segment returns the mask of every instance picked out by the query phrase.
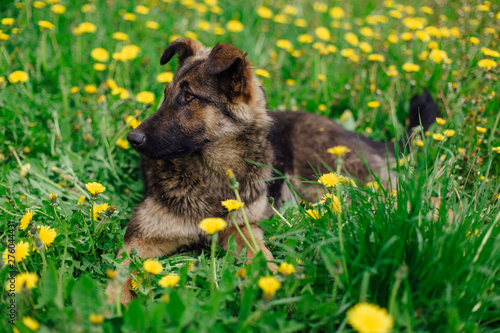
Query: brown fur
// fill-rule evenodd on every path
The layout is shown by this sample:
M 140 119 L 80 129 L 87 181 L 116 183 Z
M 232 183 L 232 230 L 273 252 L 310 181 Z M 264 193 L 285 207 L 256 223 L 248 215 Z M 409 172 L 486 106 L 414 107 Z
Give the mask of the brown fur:
M 143 156 L 142 165 L 145 187 L 144 199 L 139 205 L 129 223 L 125 238 L 125 250 L 137 249 L 141 257 L 156 257 L 172 254 L 180 248 L 207 242 L 207 236 L 197 225 L 205 217 L 222 217 L 228 222 L 228 228 L 221 233 L 220 242 L 225 249 L 229 238 L 234 232 L 238 253 L 246 246 L 243 239 L 236 233 L 226 210 L 221 206 L 221 201 L 234 198 L 234 193 L 229 187 L 226 171 L 231 168 L 240 185 L 240 193 L 253 232 L 266 258 L 272 260 L 273 256 L 263 244 L 263 233 L 257 223 L 270 215 L 267 205 L 268 196 L 273 196 L 277 201 L 292 199 L 283 181 L 262 182 L 275 176 L 270 168 L 257 166 L 254 162 L 273 167 L 291 179 L 298 188 L 304 187 L 295 176 L 316 180 L 311 165 L 322 172 L 326 170 L 322 163 L 335 167 L 334 157 L 326 152 L 327 148 L 340 144 L 348 146 L 353 151 L 345 157 L 345 171 L 362 180 L 368 179 L 368 169 L 356 154 L 363 156 L 373 172 L 387 175 L 386 146 L 345 130 L 330 120 L 303 112 L 285 112 L 275 113 L 267 111 L 264 93 L 253 71 L 245 53 L 228 44 L 218 44 L 211 50 L 196 42 L 186 39 L 178 39 L 168 46 L 161 57 L 161 63 L 166 64 L 177 53 L 180 66 L 173 80 L 165 90 L 165 98 L 160 108 L 129 135 L 128 139 Z M 132 298 L 129 281 L 122 288 L 122 301 L 127 302 Z M 314 200 L 317 192 L 308 184 L 303 193 L 308 200 Z M 235 217 L 244 234 L 249 236 L 240 214 Z M 111 299 L 116 298 L 116 285 L 106 289 Z M 389 151 L 389 160 L 394 161 L 393 151 Z M 275 270 L 275 265 L 270 262 L 270 268 Z

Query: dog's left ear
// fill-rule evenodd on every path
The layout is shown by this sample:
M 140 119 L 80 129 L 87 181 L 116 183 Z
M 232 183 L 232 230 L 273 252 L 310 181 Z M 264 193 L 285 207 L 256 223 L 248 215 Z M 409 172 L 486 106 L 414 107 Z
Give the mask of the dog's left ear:
M 182 66 L 186 58 L 190 57 L 196 54 L 203 46 L 199 42 L 186 38 L 177 39 L 167 46 L 162 55 L 160 60 L 160 64 L 164 65 L 172 59 L 175 54 L 178 54 L 179 66 Z
M 250 64 L 247 58 L 247 54 L 227 43 L 218 43 L 213 48 L 207 59 L 206 67 L 209 74 L 217 75 L 223 87 L 223 89 L 232 91 L 236 93 L 243 93 L 248 79 L 251 74 Z

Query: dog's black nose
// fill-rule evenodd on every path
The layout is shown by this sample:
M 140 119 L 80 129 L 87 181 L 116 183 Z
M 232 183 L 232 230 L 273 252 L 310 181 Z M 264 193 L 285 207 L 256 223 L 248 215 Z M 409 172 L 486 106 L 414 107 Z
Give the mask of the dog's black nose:
M 135 147 L 139 146 L 145 142 L 146 138 L 145 134 L 142 132 L 137 131 L 133 131 L 127 136 L 127 140 L 131 143 L 131 145 Z

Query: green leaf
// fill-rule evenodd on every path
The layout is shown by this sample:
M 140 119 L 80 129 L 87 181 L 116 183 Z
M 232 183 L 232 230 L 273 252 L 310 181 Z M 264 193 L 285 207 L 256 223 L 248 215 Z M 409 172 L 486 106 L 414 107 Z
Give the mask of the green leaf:
M 72 303 L 78 313 L 79 312 L 85 318 L 92 313 L 100 313 L 103 298 L 101 290 L 96 286 L 94 280 L 87 276 L 82 276 L 76 283 L 72 291 L 71 297 Z

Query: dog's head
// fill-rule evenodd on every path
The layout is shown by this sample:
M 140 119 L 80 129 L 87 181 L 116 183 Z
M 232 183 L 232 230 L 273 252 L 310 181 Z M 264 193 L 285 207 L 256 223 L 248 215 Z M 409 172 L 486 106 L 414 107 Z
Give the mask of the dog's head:
M 171 43 L 164 51 L 160 61 L 161 65 L 167 64 L 177 54 L 179 67 L 172 81 L 165 89 L 163 102 L 157 111 L 142 123 L 128 135 L 127 139 L 137 151 L 148 158 L 165 160 L 186 157 L 195 152 L 201 152 L 205 146 L 236 135 L 250 126 L 266 127 L 270 123 L 266 111 L 265 96 L 259 82 L 255 76 L 245 53 L 229 44 L 220 43 L 210 49 L 193 40 L 182 38 Z

